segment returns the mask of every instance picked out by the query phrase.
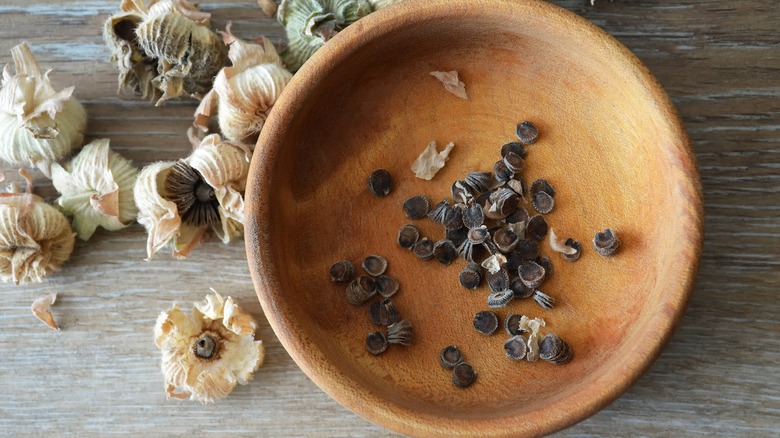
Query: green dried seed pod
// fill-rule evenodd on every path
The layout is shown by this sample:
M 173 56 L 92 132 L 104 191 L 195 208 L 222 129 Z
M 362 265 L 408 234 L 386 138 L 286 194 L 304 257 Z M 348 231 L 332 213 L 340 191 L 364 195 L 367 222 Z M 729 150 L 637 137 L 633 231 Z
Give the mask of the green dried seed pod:
M 367 181 L 368 185 L 369 191 L 376 196 L 381 197 L 387 196 L 392 191 L 392 177 L 388 171 L 383 169 L 378 169 L 371 173 Z
M 376 277 L 382 275 L 386 271 L 388 264 L 387 260 L 383 257 L 378 255 L 368 255 L 364 260 L 362 266 L 365 271 L 370 275 Z
M 473 327 L 479 332 L 485 335 L 490 335 L 494 333 L 498 327 L 499 324 L 497 315 L 495 313 L 488 311 L 481 311 L 474 315 L 473 323 Z
M 456 345 L 451 345 L 444 348 L 440 353 L 439 360 L 442 367 L 446 369 L 451 370 L 456 366 L 463 362 L 463 356 L 461 352 Z
M 487 301 L 488 307 L 495 308 L 500 308 L 504 307 L 514 298 L 514 294 L 512 290 L 508 289 L 500 292 L 495 292 L 488 296 Z
M 458 252 L 453 243 L 446 239 L 444 239 L 439 241 L 434 245 L 433 254 L 436 259 L 441 263 L 446 265 L 450 264 L 458 258 Z
M 423 236 L 414 246 L 413 251 L 416 256 L 421 259 L 426 260 L 431 259 L 434 254 L 434 249 L 435 243 L 424 237 Z
M 523 262 L 518 271 L 518 275 L 522 282 L 529 288 L 535 289 L 541 285 L 545 277 L 545 269 L 533 260 L 528 260 Z
M 596 233 L 593 240 L 594 249 L 602 256 L 607 257 L 611 256 L 616 252 L 620 245 L 620 241 L 613 230 L 609 228 L 601 232 Z
M 403 204 L 403 208 L 407 218 L 412 219 L 420 219 L 426 216 L 429 210 L 429 202 L 426 197 L 421 195 L 417 195 L 410 198 L 406 200 Z
M 517 125 L 516 132 L 517 137 L 522 143 L 527 145 L 532 144 L 538 139 L 539 132 L 536 126 L 532 123 L 528 121 L 523 121 L 521 124 Z
M 476 379 L 477 375 L 472 366 L 466 363 L 460 363 L 453 368 L 452 379 L 453 384 L 457 387 L 461 388 L 465 388 L 471 385 Z
M 543 240 L 548 231 L 548 227 L 547 223 L 544 218 L 540 215 L 535 215 L 529 220 L 526 228 L 526 232 L 529 238 L 534 240 L 539 241 Z
M 369 333 L 366 338 L 365 344 L 368 352 L 373 355 L 377 355 L 382 353 L 387 350 L 389 344 L 387 339 L 383 333 L 376 331 L 378 332 Z
M 342 260 L 333 264 L 330 269 L 331 280 L 335 282 L 344 282 L 351 281 L 354 277 L 355 273 L 355 269 L 354 265 L 350 262 L 346 260 Z
M 527 157 L 527 152 L 523 144 L 519 142 L 510 142 L 502 146 L 501 151 L 501 156 L 504 157 L 510 152 L 514 153 L 524 159 Z
M 395 279 L 389 276 L 385 275 L 381 275 L 376 278 L 377 291 L 382 297 L 387 298 L 393 295 L 398 291 L 399 287 L 399 282 Z
M 414 225 L 410 224 L 404 224 L 399 231 L 397 239 L 399 245 L 403 248 L 411 250 L 420 238 L 420 232 L 418 228 Z
M 525 358 L 528 351 L 528 347 L 523 336 L 515 335 L 510 338 L 504 343 L 504 347 L 506 354 L 509 359 L 516 360 L 521 360 Z

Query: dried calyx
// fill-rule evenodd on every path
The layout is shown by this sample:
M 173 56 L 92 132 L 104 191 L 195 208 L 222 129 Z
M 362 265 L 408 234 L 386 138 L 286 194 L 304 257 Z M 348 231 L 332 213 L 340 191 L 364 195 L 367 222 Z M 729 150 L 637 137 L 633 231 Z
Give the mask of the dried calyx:
M 11 49 L 13 59 L 14 73 L 7 64 L 3 71 L 2 85 L 0 87 L 0 158 L 13 167 L 36 167 L 49 177 L 51 165 L 70 153 L 72 149 L 81 145 L 86 124 L 86 113 L 79 101 L 72 97 L 74 87 L 69 87 L 59 91 L 55 90 L 49 76 L 49 71 L 43 72 L 28 46 L 23 43 Z

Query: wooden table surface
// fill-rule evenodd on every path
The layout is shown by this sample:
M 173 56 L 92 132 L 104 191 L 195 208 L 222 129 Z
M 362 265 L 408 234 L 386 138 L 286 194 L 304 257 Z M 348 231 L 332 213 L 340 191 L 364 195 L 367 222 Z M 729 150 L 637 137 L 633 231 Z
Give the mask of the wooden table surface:
M 117 233 L 99 231 L 89 242 L 78 242 L 69 264 L 42 284 L 20 286 L 0 285 L 0 436 L 81 434 L 88 437 L 130 432 L 141 436 L 199 434 L 226 436 L 375 436 L 392 435 L 338 405 L 306 378 L 280 345 L 264 318 L 254 293 L 241 241 L 228 245 L 209 241 L 185 260 L 174 260 L 165 253 L 145 263 L 145 230 L 136 225 Z M 780 4 L 775 0 L 598 1 L 593 7 L 588 0 L 558 0 L 554 3 L 580 14 L 614 35 L 648 65 L 675 102 L 689 132 L 701 171 L 706 210 L 705 243 L 697 285 L 682 323 L 667 348 L 647 373 L 626 394 L 592 418 L 561 432 L 559 436 L 777 436 L 780 432 L 780 191 Z M 184 157 L 190 149 L 185 133 L 197 102 L 178 99 L 158 108 L 130 96 L 116 95 L 116 72 L 101 39 L 102 22 L 118 8 L 119 0 L 67 0 L 55 1 L 3 0 L 0 7 L 0 61 L 9 63 L 11 46 L 26 40 L 44 68 L 52 68 L 54 81 L 61 86 L 76 85 L 75 94 L 89 111 L 88 139 L 110 137 L 112 148 L 139 164 Z M 208 286 L 238 299 L 259 321 L 258 337 L 267 344 L 267 361 L 248 386 L 238 387 L 229 398 L 213 405 L 166 400 L 152 330 L 158 312 L 175 301 L 186 306 L 206 295 Z M 207 2 L 202 8 L 213 13 L 213 25 L 220 30 L 231 20 L 239 37 L 267 36 L 280 39 L 283 34 L 276 22 L 263 16 L 253 0 Z M 60 295 L 53 312 L 64 330 L 53 332 L 32 317 L 29 306 L 35 298 L 52 291 Z M 52 200 L 55 196 L 48 181 L 36 173 L 36 191 Z

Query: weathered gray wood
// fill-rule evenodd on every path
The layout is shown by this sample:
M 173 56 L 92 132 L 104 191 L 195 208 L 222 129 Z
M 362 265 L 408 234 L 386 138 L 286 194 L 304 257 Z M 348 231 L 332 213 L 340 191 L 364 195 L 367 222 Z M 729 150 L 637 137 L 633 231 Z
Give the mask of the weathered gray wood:
M 241 244 L 207 243 L 180 262 L 162 254 L 152 262 L 144 262 L 145 232 L 137 225 L 118 233 L 98 232 L 91 241 L 78 243 L 71 262 L 41 285 L 0 287 L 0 391 L 0 435 L 65 434 L 100 436 L 114 433 L 235 435 L 239 436 L 390 435 L 337 405 L 304 376 L 275 339 L 255 299 Z M 780 8 L 774 0 L 600 1 L 560 0 L 555 2 L 603 27 L 634 51 L 666 87 L 686 123 L 701 169 L 706 209 L 706 236 L 699 280 L 686 315 L 666 351 L 641 380 L 615 403 L 560 436 L 718 435 L 767 436 L 780 434 L 780 303 L 777 298 L 780 281 Z M 184 156 L 190 147 L 184 135 L 196 102 L 181 99 L 159 109 L 129 96 L 116 96 L 116 76 L 100 37 L 102 21 L 117 7 L 118 1 L 65 1 L 32 3 L 26 0 L 5 0 L 0 7 L 0 61 L 10 62 L 9 48 L 25 39 L 59 85 L 76 85 L 76 96 L 84 102 L 89 113 L 89 138 L 110 137 L 114 149 L 141 164 Z M 251 383 L 215 406 L 165 400 L 152 329 L 157 313 L 174 301 L 187 305 L 207 293 L 206 284 L 238 298 L 261 321 L 258 336 L 267 343 L 267 362 Z M 205 3 L 217 28 L 232 20 L 237 35 L 282 37 L 281 28 L 260 13 L 253 0 Z M 35 320 L 28 309 L 34 298 L 54 290 L 61 295 L 53 310 L 64 331 L 55 334 Z M 36 190 L 48 197 L 55 196 L 48 182 L 38 175 Z

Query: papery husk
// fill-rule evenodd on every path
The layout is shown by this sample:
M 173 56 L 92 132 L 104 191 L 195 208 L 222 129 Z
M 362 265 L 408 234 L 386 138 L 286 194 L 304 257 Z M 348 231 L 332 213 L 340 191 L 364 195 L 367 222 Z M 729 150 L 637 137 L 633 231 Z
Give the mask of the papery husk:
M 138 210 L 137 221 L 146 228 L 148 233 L 147 244 L 147 260 L 151 260 L 155 254 L 170 242 L 175 240 L 179 235 L 182 222 L 175 203 L 163 198 L 161 194 L 169 170 L 174 166 L 175 162 L 169 161 L 154 163 L 143 168 L 138 175 L 134 189 L 134 199 Z
M 109 139 L 98 139 L 85 146 L 80 153 L 64 166 L 55 163 L 52 167 L 52 181 L 55 188 L 62 195 L 56 200 L 66 215 L 73 217 L 72 224 L 79 237 L 84 240 L 89 239 L 99 225 L 110 232 L 127 227 L 133 222 L 138 211 L 133 198 L 133 189 L 139 172 L 128 159 L 109 149 Z
M 373 11 L 377 11 L 385 8 L 397 3 L 401 2 L 403 0 L 367 0 L 368 2 L 371 6 Z
M 43 73 L 35 58 L 27 45 L 23 43 L 12 48 L 15 74 L 8 65 L 4 68 L 2 86 L 0 90 L 0 158 L 15 167 L 38 167 L 46 176 L 50 176 L 50 166 L 81 144 L 86 126 L 86 113 L 82 105 L 72 95 L 74 87 L 68 87 L 58 92 L 54 88 L 49 77 L 49 71 Z
M 228 29 L 223 35 L 224 42 L 229 45 L 229 57 L 233 66 L 223 68 L 215 79 L 213 88 L 204 98 L 195 113 L 195 126 L 206 130 L 210 117 L 217 113 L 221 132 L 229 140 L 254 145 L 269 113 L 282 91 L 292 78 L 292 74 L 283 67 L 282 62 L 274 47 L 268 39 L 263 39 L 261 44 L 249 43 L 237 38 L 231 33 L 229 24 Z
M 448 143 L 441 152 L 437 151 L 435 140 L 430 142 L 419 156 L 415 160 L 412 164 L 411 169 L 415 174 L 416 177 L 425 180 L 431 180 L 444 166 L 454 146 L 453 142 Z
M 52 293 L 38 298 L 31 304 L 31 310 L 34 316 L 49 327 L 59 332 L 60 328 L 56 322 L 50 309 L 55 302 L 57 297 L 57 293 Z
M 45 203 L 40 197 L 27 193 L 5 193 L 0 196 L 0 278 L 5 282 L 11 281 L 17 284 L 31 282 L 41 282 L 49 274 L 60 269 L 63 263 L 69 259 L 73 249 L 75 236 L 65 216 L 55 208 Z

